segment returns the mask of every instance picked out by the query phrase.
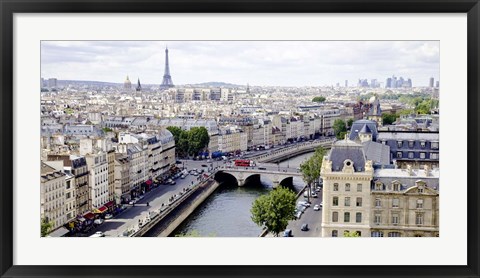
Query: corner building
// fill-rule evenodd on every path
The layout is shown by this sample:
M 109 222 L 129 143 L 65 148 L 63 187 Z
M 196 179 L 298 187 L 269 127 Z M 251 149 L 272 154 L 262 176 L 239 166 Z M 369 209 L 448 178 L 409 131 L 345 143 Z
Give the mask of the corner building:
M 404 169 L 373 169 L 371 161 L 366 159 L 365 154 L 361 145 L 349 140 L 336 141 L 328 156 L 324 156 L 321 172 L 323 180 L 323 202 L 322 237 L 343 237 L 345 232 L 356 232 L 362 237 L 432 237 L 439 236 L 439 169 L 431 170 L 427 164 L 423 170 L 410 168 Z

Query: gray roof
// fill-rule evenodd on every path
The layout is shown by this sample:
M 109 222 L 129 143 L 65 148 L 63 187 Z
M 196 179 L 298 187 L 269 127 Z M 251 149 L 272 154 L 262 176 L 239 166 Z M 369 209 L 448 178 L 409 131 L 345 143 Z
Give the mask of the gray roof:
M 431 170 L 429 175 L 427 177 L 424 170 L 414 169 L 413 168 L 411 176 L 406 169 L 379 169 L 375 170 L 374 175 L 374 182 L 379 181 L 387 186 L 391 185 L 394 181 L 398 181 L 402 186 L 401 190 L 405 190 L 411 187 L 415 186 L 415 181 L 421 180 L 425 182 L 427 186 L 435 190 L 439 190 L 439 168 Z
M 362 145 L 356 143 L 350 140 L 339 140 L 333 145 L 329 155 L 329 159 L 332 163 L 332 171 L 341 171 L 344 166 L 344 161 L 348 159 L 352 161 L 355 172 L 365 171 L 365 166 L 366 160 Z
M 419 140 L 434 141 L 438 141 L 439 139 L 439 132 L 425 133 L 418 132 L 414 131 L 416 132 L 380 132 L 378 135 L 378 140 L 383 140 L 381 141 L 388 140 Z
M 367 160 L 372 160 L 374 164 L 387 165 L 391 164 L 390 163 L 390 147 L 387 145 L 371 141 L 367 141 L 362 143 Z
M 353 122 L 349 136 L 350 141 L 351 140 L 355 140 L 358 138 L 358 134 L 366 125 L 372 134 L 372 140 L 375 141 L 377 140 L 378 130 L 377 132 L 376 122 L 368 120 L 359 120 L 354 122 Z

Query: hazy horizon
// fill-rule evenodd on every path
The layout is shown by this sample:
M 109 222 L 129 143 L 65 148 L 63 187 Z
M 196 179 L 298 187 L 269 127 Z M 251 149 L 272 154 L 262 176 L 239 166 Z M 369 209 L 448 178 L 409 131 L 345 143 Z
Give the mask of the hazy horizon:
M 123 83 L 127 75 L 134 85 L 139 77 L 142 84 L 161 84 L 164 72 L 165 54 L 165 46 L 169 49 L 170 74 L 175 85 L 221 82 L 240 85 L 263 86 L 330 86 L 338 83 L 343 87 L 347 79 L 349 86 L 355 86 L 359 79 L 375 79 L 384 86 L 386 78 L 394 76 L 406 79 L 411 78 L 414 87 L 428 86 L 430 76 L 439 81 L 439 41 L 434 41 L 41 41 L 41 76 L 45 78 L 56 78 L 60 80 L 68 80 Z

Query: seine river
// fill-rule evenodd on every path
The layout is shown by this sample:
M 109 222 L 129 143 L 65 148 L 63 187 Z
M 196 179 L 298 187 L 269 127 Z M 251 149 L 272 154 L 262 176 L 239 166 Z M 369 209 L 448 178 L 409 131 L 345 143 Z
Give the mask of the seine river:
M 175 230 L 172 235 L 195 232 L 203 236 L 228 237 L 257 237 L 261 232 L 261 228 L 251 221 L 251 216 L 250 209 L 253 202 L 256 198 L 269 192 L 272 188 L 271 181 L 262 179 L 260 183 L 247 183 L 244 187 L 239 187 L 234 184 L 224 183 L 202 204 Z M 304 160 L 313 155 L 313 153 L 309 153 L 294 157 L 286 161 L 281 162 L 279 166 L 297 168 Z M 296 190 L 300 190 L 304 185 L 301 179 L 294 178 L 293 182 Z

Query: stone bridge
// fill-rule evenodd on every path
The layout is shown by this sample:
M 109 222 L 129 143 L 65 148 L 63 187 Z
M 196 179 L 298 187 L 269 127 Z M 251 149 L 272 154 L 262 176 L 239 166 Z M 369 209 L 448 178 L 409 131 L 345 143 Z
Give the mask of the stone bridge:
M 260 155 L 251 156 L 246 158 L 253 160 L 257 162 L 277 162 L 282 161 L 301 154 L 313 151 L 318 147 L 321 146 L 326 149 L 330 149 L 335 139 L 327 139 L 317 140 L 310 142 L 298 143 L 292 146 L 280 148 L 275 148 L 268 152 Z
M 256 176 L 260 177 L 261 176 L 265 177 L 269 179 L 273 182 L 273 187 L 276 188 L 277 186 L 286 182 L 292 182 L 294 177 L 302 179 L 302 175 L 300 171 L 296 169 L 292 168 L 288 168 L 275 166 L 268 166 L 262 165 L 262 167 L 220 167 L 217 173 L 224 173 L 228 174 L 232 176 L 236 179 L 239 186 L 243 186 L 248 178 Z

